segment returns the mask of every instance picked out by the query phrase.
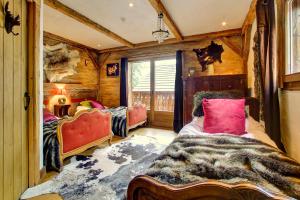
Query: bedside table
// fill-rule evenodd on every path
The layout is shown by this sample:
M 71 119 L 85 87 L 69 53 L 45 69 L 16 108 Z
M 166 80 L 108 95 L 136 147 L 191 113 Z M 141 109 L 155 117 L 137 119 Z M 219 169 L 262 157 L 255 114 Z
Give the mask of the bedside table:
M 70 106 L 69 104 L 58 104 L 54 105 L 54 115 L 58 117 L 62 117 L 66 115 L 68 115 L 68 110 Z

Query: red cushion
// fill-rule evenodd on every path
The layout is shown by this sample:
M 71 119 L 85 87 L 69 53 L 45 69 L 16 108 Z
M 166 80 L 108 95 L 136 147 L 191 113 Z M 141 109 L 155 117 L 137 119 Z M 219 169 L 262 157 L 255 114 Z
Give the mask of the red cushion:
M 203 99 L 202 103 L 203 107 L 204 115 L 204 122 L 203 126 L 204 132 L 211 133 L 228 133 L 236 135 L 240 135 L 245 134 L 245 99 Z
M 106 108 L 100 103 L 101 102 L 91 100 L 90 103 L 93 108 L 97 108 L 101 110 Z
M 51 113 L 48 109 L 44 108 L 46 109 L 43 109 L 43 121 L 44 123 L 48 121 L 57 119 L 57 117 Z

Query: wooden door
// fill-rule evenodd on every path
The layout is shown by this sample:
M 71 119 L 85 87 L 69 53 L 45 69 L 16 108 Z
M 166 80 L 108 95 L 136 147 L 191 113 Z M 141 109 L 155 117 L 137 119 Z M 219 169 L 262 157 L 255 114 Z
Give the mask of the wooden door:
M 8 34 L 3 27 L 4 27 L 4 17 L 1 9 L 0 14 L 0 200 L 12 200 L 19 199 L 20 194 L 28 187 L 28 145 L 27 122 L 27 114 L 24 108 L 24 101 L 23 97 L 27 87 L 27 48 L 26 44 L 27 40 L 26 27 L 26 20 L 27 16 L 26 5 L 26 0 L 0 0 L 0 7 L 4 6 L 6 2 L 9 2 L 9 9 L 14 16 L 20 15 L 21 26 L 14 27 L 14 32 L 19 34 L 15 36 L 12 33 Z
M 174 102 L 175 87 L 176 65 L 176 58 L 168 58 L 166 59 L 157 59 L 152 62 L 152 83 L 151 81 L 152 89 L 152 97 L 153 101 L 152 112 L 152 125 L 165 128 L 173 128 Z

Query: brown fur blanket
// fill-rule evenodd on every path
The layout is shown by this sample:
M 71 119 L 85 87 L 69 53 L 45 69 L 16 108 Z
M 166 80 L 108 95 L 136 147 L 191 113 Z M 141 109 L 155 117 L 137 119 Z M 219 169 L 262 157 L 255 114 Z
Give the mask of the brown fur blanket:
M 226 135 L 192 136 L 183 135 L 177 137 L 155 161 L 147 171 L 146 174 L 162 182 L 174 185 L 180 185 L 195 182 L 204 182 L 212 179 L 227 183 L 238 183 L 245 182 L 260 186 L 270 192 L 284 194 L 300 200 L 300 165 L 295 161 L 287 157 L 284 153 L 277 149 L 254 139 Z

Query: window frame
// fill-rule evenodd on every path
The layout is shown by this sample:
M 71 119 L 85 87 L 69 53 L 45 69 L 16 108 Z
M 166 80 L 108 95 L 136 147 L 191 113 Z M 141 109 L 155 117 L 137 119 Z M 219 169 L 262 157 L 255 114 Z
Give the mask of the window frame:
M 164 111 L 155 111 L 155 106 L 154 98 L 151 97 L 154 96 L 155 90 L 155 61 L 167 60 L 174 59 L 176 60 L 176 55 L 170 54 L 171 55 L 154 56 L 146 57 L 131 59 L 128 60 L 128 63 L 148 62 L 150 62 L 150 92 L 149 90 L 151 98 L 150 103 L 150 111 L 152 108 L 154 112 L 166 112 Z M 127 86 L 130 91 L 131 94 L 132 92 L 132 84 L 131 80 L 128 83 L 127 81 L 128 86 Z M 132 79 L 132 70 L 131 68 L 129 74 L 130 78 L 127 80 L 131 79 Z M 131 99 L 130 102 L 131 105 L 133 103 Z M 175 89 L 174 91 L 174 96 L 175 94 Z M 149 111 L 149 109 L 146 110 Z M 131 98 L 130 96 L 129 98 Z M 176 77 L 176 74 L 175 75 Z
M 278 37 L 278 42 L 280 43 L 278 46 L 278 52 L 283 52 L 279 56 L 279 66 L 282 66 L 280 70 L 281 77 L 280 81 L 280 85 L 282 89 L 287 90 L 300 90 L 300 72 L 292 73 L 288 73 L 287 70 L 291 71 L 291 50 L 290 45 L 291 39 L 290 32 L 291 34 L 290 27 L 290 21 L 289 21 L 291 13 L 289 12 L 291 11 L 290 6 L 292 0 L 278 0 L 277 3 L 277 15 L 279 28 Z M 282 18 L 278 16 L 283 16 Z

